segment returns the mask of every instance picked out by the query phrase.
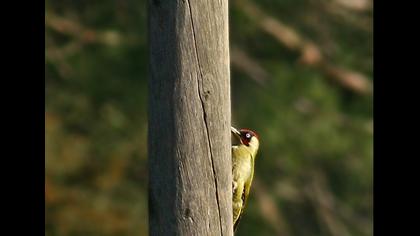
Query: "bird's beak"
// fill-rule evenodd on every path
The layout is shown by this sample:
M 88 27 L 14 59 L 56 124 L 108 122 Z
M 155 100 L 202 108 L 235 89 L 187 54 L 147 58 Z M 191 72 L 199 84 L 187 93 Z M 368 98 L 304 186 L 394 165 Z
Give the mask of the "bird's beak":
M 241 137 L 241 133 L 236 129 L 233 127 L 231 127 L 231 131 L 234 137 L 235 136 L 237 138 L 237 142 L 238 141 L 242 143 Z

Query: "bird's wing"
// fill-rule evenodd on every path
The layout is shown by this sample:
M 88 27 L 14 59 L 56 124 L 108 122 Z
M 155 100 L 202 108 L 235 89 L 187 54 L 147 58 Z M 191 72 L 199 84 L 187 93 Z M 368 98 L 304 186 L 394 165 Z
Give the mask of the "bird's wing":
M 243 202 L 240 214 L 237 220 L 234 225 L 234 232 L 236 232 L 238 226 L 245 209 L 246 205 L 248 199 L 251 186 L 253 178 L 254 173 L 254 169 L 253 166 L 255 165 L 251 165 L 252 167 L 251 171 L 251 175 L 248 181 L 246 182 L 245 183 L 244 189 L 241 197 Z M 251 161 L 254 162 L 254 161 L 251 155 Z

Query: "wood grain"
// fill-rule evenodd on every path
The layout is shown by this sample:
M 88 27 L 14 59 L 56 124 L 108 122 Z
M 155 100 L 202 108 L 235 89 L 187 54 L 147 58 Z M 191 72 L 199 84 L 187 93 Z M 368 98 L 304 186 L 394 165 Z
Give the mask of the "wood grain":
M 149 35 L 150 55 L 148 148 L 149 162 L 149 235 L 233 235 L 232 224 L 232 193 L 230 128 L 231 116 L 228 22 L 228 1 L 184 0 L 173 1 L 167 0 L 149 0 Z

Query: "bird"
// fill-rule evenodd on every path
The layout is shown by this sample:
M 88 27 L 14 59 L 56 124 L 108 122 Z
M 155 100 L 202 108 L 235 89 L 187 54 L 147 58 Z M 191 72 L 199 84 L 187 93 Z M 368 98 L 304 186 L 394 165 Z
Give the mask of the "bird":
M 232 126 L 231 131 L 235 141 L 232 145 L 232 177 L 233 181 L 232 185 L 233 197 L 232 195 L 233 218 L 234 232 L 236 232 L 240 220 L 243 214 L 246 205 L 250 190 L 254 174 L 255 159 L 259 148 L 259 137 L 257 133 L 251 130 L 245 128 L 238 130 Z

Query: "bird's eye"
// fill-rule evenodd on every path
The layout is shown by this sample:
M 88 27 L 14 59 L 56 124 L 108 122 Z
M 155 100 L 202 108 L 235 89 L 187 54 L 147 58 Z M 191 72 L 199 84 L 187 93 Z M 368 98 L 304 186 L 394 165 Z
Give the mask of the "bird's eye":
M 251 134 L 250 133 L 246 133 L 246 135 L 245 135 L 247 139 L 250 139 L 251 138 Z

